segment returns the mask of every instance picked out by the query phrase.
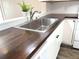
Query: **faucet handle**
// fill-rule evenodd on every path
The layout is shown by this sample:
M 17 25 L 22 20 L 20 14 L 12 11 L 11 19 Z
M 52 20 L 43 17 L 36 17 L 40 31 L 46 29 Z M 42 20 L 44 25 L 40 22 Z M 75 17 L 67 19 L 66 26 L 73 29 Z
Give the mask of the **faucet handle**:
M 37 11 L 38 12 L 38 16 L 35 18 L 38 19 L 40 18 L 40 14 L 43 13 L 41 11 Z

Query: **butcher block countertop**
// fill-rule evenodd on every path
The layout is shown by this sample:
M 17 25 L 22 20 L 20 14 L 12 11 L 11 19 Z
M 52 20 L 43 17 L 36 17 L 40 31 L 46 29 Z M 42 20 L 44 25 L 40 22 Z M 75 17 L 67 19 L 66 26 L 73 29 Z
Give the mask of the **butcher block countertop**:
M 59 20 L 55 25 L 56 26 L 51 27 L 47 32 L 43 33 L 34 32 L 30 31 L 23 30 L 14 28 L 13 27 L 2 31 L 0 31 L 0 59 L 30 59 L 34 54 L 46 40 L 49 36 L 57 27 L 62 21 L 64 18 L 64 16 L 62 15 L 55 15 L 52 14 L 44 16 L 47 17 L 51 17 L 49 16 L 53 17 L 56 16 L 60 19 Z

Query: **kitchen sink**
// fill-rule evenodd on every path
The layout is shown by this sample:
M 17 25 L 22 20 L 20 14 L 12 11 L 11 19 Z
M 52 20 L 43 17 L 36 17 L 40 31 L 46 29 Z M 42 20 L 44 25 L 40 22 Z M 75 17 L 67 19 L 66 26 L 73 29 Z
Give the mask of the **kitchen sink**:
M 19 28 L 20 29 L 32 31 L 37 32 L 46 32 L 49 28 L 50 30 L 50 26 L 51 28 L 56 22 L 57 21 L 59 20 L 56 18 L 41 18 L 37 20 L 34 20 L 26 24 L 27 23 L 23 24 L 20 25 L 14 27 L 16 28 Z

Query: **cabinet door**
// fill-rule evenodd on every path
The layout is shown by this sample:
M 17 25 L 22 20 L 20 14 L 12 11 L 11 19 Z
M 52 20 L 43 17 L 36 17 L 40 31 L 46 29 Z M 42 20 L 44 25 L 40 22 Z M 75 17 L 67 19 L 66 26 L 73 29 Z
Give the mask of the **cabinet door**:
M 39 49 L 32 57 L 31 59 L 48 59 L 47 48 L 48 50 L 47 45 L 47 41 L 45 41 L 45 42 Z
M 59 51 L 62 40 L 62 36 L 63 30 L 62 32 L 63 28 L 63 21 L 56 29 L 47 39 L 45 42 L 35 54 L 32 58 L 33 59 L 56 59 L 57 55 Z
M 68 18 L 64 19 L 64 30 L 63 39 L 63 43 L 68 45 L 72 45 L 73 41 L 72 43 L 72 38 L 74 26 L 74 24 L 73 20 L 77 20 L 78 19 L 71 18 Z
M 48 53 L 48 59 L 56 59 L 57 56 L 60 48 L 60 46 L 62 42 L 63 29 L 63 23 L 65 22 L 62 22 L 55 30 L 49 37 L 47 40 L 49 41 L 47 41 L 48 43 L 48 51 L 47 49 Z
M 55 51 L 56 43 L 55 45 L 56 41 L 54 38 L 55 34 L 54 36 L 54 33 L 52 33 L 45 42 L 35 54 L 31 59 L 55 59 L 55 58 L 51 56 L 55 56 Z
M 57 42 L 55 41 L 57 41 L 52 35 L 47 39 L 49 40 L 51 41 L 49 41 L 47 46 L 48 46 L 47 52 L 48 56 L 48 59 L 56 59 L 57 51 Z
M 60 46 L 63 40 L 63 35 L 64 31 L 63 33 L 64 27 L 63 28 L 64 24 L 64 21 L 62 21 L 62 22 L 57 28 L 55 31 L 56 35 L 55 37 L 57 41 L 57 44 Z

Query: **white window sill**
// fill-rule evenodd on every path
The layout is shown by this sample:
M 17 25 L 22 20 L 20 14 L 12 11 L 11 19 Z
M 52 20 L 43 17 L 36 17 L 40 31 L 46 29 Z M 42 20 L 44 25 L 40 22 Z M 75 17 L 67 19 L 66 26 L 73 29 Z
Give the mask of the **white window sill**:
M 21 19 L 25 19 L 25 17 L 17 17 L 19 18 L 15 18 L 7 20 L 0 21 L 0 24 L 12 22 L 17 21 Z
M 8 28 L 13 27 L 22 23 L 26 22 L 28 21 L 24 18 L 26 17 L 21 17 L 12 19 L 8 20 L 2 21 L 0 23 L 0 31 L 4 30 Z

